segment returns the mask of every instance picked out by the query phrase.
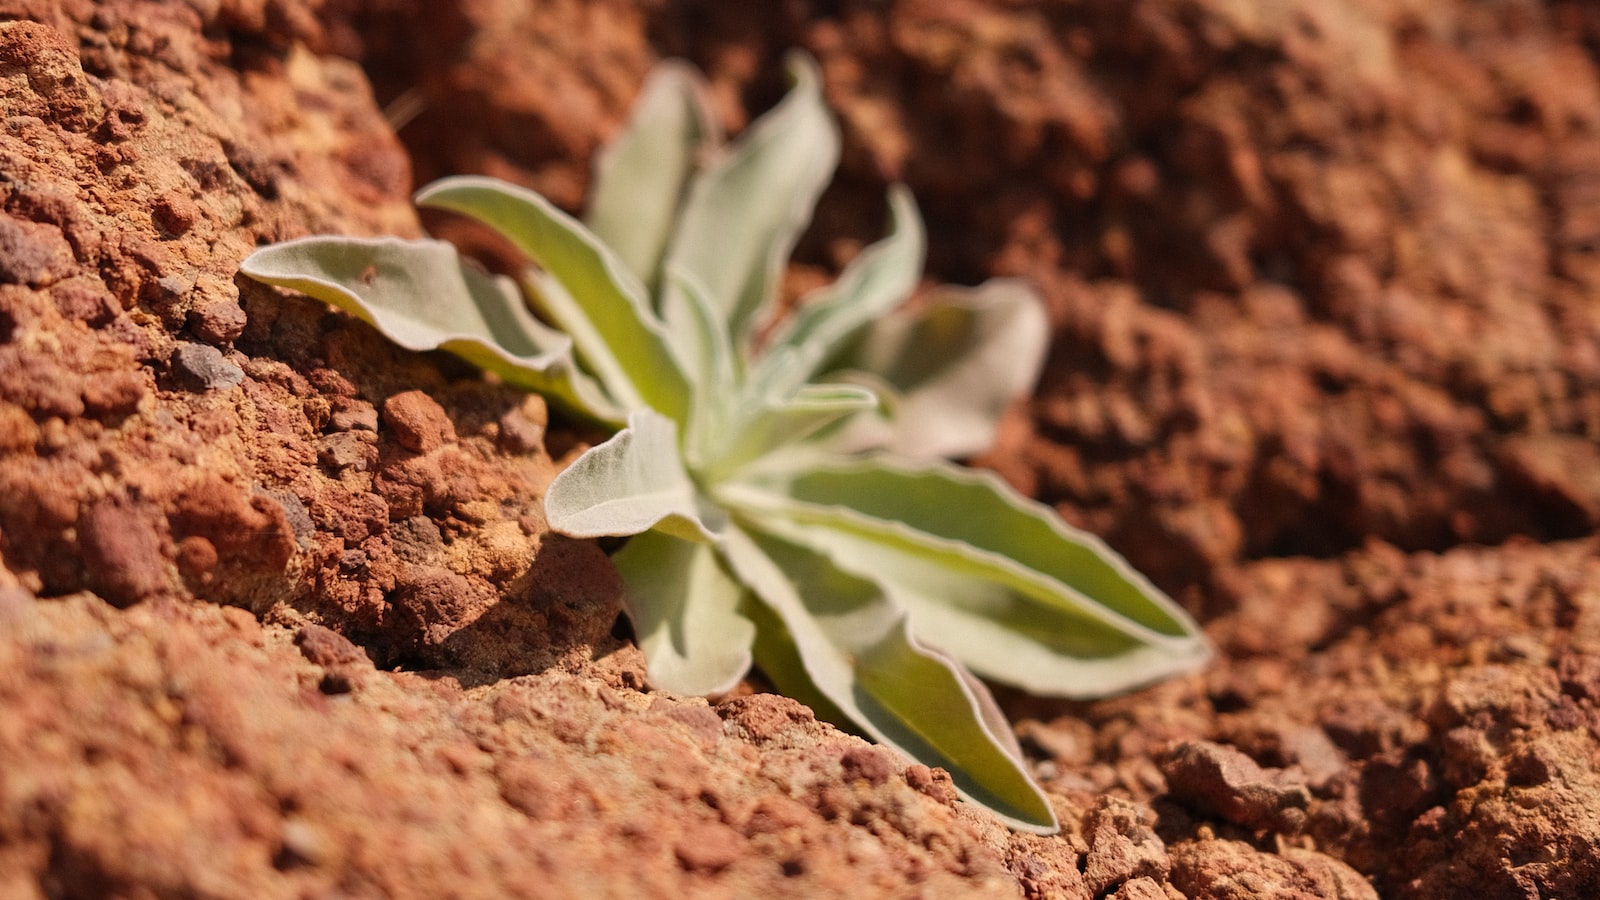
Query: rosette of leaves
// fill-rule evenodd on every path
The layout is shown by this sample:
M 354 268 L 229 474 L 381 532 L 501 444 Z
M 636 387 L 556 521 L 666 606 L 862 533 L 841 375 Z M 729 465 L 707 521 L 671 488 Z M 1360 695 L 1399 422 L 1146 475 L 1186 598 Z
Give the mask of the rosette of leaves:
M 1086 697 L 1126 690 L 1196 666 L 1209 652 L 1192 619 L 1102 543 L 986 474 L 943 461 L 987 447 L 1000 412 L 1036 379 L 1048 335 L 1040 301 L 1025 284 L 1000 279 L 972 289 L 937 288 L 909 312 L 900 308 L 919 283 L 925 244 L 919 215 L 906 189 L 890 189 L 888 236 L 863 250 L 836 280 L 778 317 L 779 281 L 791 251 L 837 161 L 840 137 L 823 104 L 815 63 L 796 56 L 789 95 L 729 144 L 717 133 L 698 74 L 681 64 L 665 63 L 650 78 L 628 126 L 601 156 L 588 213 L 581 223 L 532 191 L 484 177 L 451 177 L 423 188 L 415 202 L 472 217 L 510 240 L 530 261 L 518 280 L 486 274 L 445 242 L 318 236 L 264 248 L 245 261 L 245 275 L 341 306 L 414 351 L 441 348 L 617 432 L 578 457 L 550 483 L 544 504 L 551 529 L 578 538 L 629 536 L 614 558 L 626 584 L 625 607 L 656 689 L 712 696 L 732 688 L 755 663 L 779 687 L 834 720 L 951 774 L 960 792 L 1016 828 L 1049 834 L 1057 821 L 980 676 L 1047 696 Z

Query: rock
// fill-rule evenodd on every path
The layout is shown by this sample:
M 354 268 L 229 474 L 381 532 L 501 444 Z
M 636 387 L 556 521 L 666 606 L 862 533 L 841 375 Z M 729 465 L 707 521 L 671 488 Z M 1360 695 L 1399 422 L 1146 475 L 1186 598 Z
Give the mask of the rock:
M 1278 770 L 1265 770 L 1239 751 L 1208 742 L 1198 741 L 1181 744 L 1162 760 L 1162 770 L 1174 798 L 1206 813 L 1254 830 L 1294 834 L 1303 825 L 1311 794 L 1298 776 Z
M 294 643 L 309 662 L 325 667 L 353 664 L 367 660 L 365 654 L 345 637 L 329 629 L 315 625 L 305 625 L 294 634 Z
M 225 358 L 221 351 L 205 344 L 185 343 L 178 346 L 173 355 L 173 367 L 181 374 L 187 385 L 196 390 L 224 390 L 237 386 L 245 377 L 242 368 Z
M 158 594 L 171 588 L 167 562 L 162 551 L 163 538 L 158 517 L 147 507 L 129 501 L 107 498 L 92 503 L 79 518 L 77 530 L 85 564 L 98 590 L 113 603 L 128 605 Z
M 1190 900 L 1221 900 L 1246 896 L 1316 897 L 1331 900 L 1378 900 L 1379 895 L 1361 875 L 1346 865 L 1324 854 L 1297 848 L 1289 848 L 1281 855 L 1264 853 L 1242 842 L 1221 840 L 1201 840 L 1182 843 L 1173 848 L 1173 884 Z
M 1084 870 L 1085 882 L 1096 897 L 1122 887 L 1130 880 L 1146 880 L 1159 884 L 1166 881 L 1171 866 L 1164 844 L 1150 826 L 1141 820 L 1141 810 L 1132 804 L 1106 797 L 1084 818 L 1084 829 L 1089 839 L 1089 851 Z
M 388 397 L 383 406 L 383 420 L 403 447 L 418 453 L 427 453 L 456 440 L 454 427 L 443 409 L 431 398 L 419 391 L 408 391 Z
M 49 285 L 61 279 L 73 270 L 74 263 L 70 246 L 58 230 L 46 224 L 18 220 L 8 215 L 0 215 L 0 284 L 25 284 L 36 287 Z

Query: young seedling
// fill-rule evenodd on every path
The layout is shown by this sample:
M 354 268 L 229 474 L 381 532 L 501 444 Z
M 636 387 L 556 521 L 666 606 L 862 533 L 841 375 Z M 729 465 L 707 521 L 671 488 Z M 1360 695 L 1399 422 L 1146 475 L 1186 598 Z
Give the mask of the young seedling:
M 1099 540 L 1066 524 L 992 475 L 944 462 L 988 446 L 1002 408 L 1033 385 L 1045 350 L 1047 326 L 1037 295 L 1017 280 L 935 291 L 914 313 L 897 310 L 920 280 L 925 235 L 907 190 L 890 189 L 890 231 L 783 321 L 774 322 L 779 276 L 839 156 L 839 135 L 823 104 L 815 63 L 796 56 L 791 93 L 729 145 L 716 131 L 698 74 L 680 64 L 664 63 L 649 79 L 629 126 L 602 155 L 584 225 L 529 190 L 484 177 L 450 177 L 423 188 L 416 203 L 468 215 L 504 235 L 531 260 L 518 283 L 482 272 L 444 242 L 316 236 L 264 248 L 243 262 L 244 274 L 343 307 L 411 350 L 445 349 L 617 432 L 559 473 L 544 498 L 550 528 L 573 537 L 632 536 L 613 558 L 626 583 L 625 605 L 655 688 L 698 696 L 727 692 L 756 664 L 782 690 L 916 760 L 949 770 L 961 794 L 1021 830 L 1050 834 L 1058 822 L 979 675 L 1042 695 L 1088 697 L 1130 689 L 1200 665 L 1210 652 L 1192 619 Z

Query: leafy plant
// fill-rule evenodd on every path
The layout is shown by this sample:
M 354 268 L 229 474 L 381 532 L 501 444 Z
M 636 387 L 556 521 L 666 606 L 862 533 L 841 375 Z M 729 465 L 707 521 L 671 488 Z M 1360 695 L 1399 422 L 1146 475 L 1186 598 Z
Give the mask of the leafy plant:
M 626 582 L 626 606 L 655 687 L 685 694 L 725 693 L 756 663 L 784 691 L 924 763 L 948 768 L 961 792 L 1019 829 L 1051 833 L 1057 822 L 999 709 L 973 673 L 1041 694 L 1080 697 L 1125 690 L 1197 666 L 1208 647 L 1184 612 L 1102 544 L 987 474 L 939 460 L 976 452 L 992 440 L 998 414 L 1037 377 L 1048 333 L 1039 300 L 1025 284 L 997 279 L 974 289 L 938 288 L 915 310 L 897 310 L 918 284 L 924 251 L 923 228 L 910 194 L 898 185 L 889 192 L 890 232 L 786 318 L 776 317 L 778 285 L 786 261 L 838 159 L 839 137 L 822 101 L 815 63 L 797 56 L 791 93 L 729 145 L 715 129 L 697 73 L 666 63 L 649 80 L 629 126 L 602 156 L 585 226 L 534 192 L 483 177 L 450 177 L 422 189 L 415 202 L 473 217 L 506 237 L 531 260 L 519 283 L 480 271 L 444 242 L 314 236 L 261 249 L 243 263 L 245 275 L 340 305 L 410 350 L 445 349 L 588 418 L 621 430 L 571 463 L 549 486 L 544 505 L 552 529 L 576 537 L 632 536 L 613 557 Z

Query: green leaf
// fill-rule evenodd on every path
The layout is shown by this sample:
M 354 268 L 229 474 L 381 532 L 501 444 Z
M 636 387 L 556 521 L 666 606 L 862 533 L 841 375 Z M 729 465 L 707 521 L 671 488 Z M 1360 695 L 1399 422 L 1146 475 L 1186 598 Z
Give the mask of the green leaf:
M 740 372 L 725 327 L 702 287 L 695 282 L 692 275 L 676 266 L 668 266 L 665 273 L 662 300 L 665 309 L 676 311 L 670 333 L 680 358 L 686 361 L 689 380 L 694 387 L 684 449 L 687 463 L 696 469 L 721 450 L 735 413 L 733 407 L 740 401 Z
M 600 154 L 585 217 L 586 224 L 644 284 L 652 295 L 656 290 L 662 256 L 671 235 L 686 183 L 702 154 L 720 140 L 706 100 L 703 80 L 691 66 L 671 60 L 658 64 L 649 75 L 626 126 Z
M 806 296 L 793 316 L 778 325 L 762 366 L 783 365 L 784 387 L 792 388 L 812 378 L 823 364 L 839 353 L 844 343 L 870 324 L 878 320 L 905 301 L 920 280 L 925 250 L 925 233 L 913 199 L 904 185 L 893 185 L 889 191 L 890 234 L 861 252 L 845 269 L 837 281 Z M 785 356 L 778 348 L 792 348 L 792 356 Z M 753 376 L 774 380 L 774 375 Z
M 718 481 L 744 465 L 802 441 L 813 434 L 847 417 L 877 407 L 877 396 L 870 390 L 856 385 L 835 384 L 831 385 L 805 385 L 785 400 L 745 400 L 745 418 L 731 431 L 732 439 L 724 442 L 716 456 L 703 467 L 708 481 Z
M 609 440 L 586 451 L 552 480 L 545 497 L 546 518 L 552 530 L 576 538 L 636 535 L 652 528 L 691 541 L 716 541 L 724 519 L 720 509 L 706 505 L 685 469 L 678 449 L 675 423 L 652 410 L 644 409 L 629 413 L 628 426 Z
M 876 740 L 871 734 L 820 690 L 807 672 L 805 663 L 782 618 L 768 605 L 755 597 L 752 591 L 742 609 L 757 628 L 753 649 L 754 663 L 778 691 L 810 708 L 819 720 L 825 721 L 846 732 Z
M 964 797 L 989 809 L 1016 829 L 1051 834 L 1059 828 L 1052 808 L 1026 771 L 1009 732 L 995 733 L 994 723 L 1003 721 L 986 689 L 962 675 L 956 662 L 919 644 L 907 629 L 906 619 L 871 581 L 845 572 L 820 555 L 779 538 L 730 526 L 726 547 L 729 564 L 783 627 L 799 658 L 784 655 L 782 639 L 761 641 L 763 670 L 786 691 L 817 692 L 870 736 L 922 763 L 947 769 Z M 758 621 L 758 627 L 774 633 L 773 623 Z
M 543 312 L 573 340 L 579 357 L 621 403 L 631 410 L 646 406 L 682 423 L 688 410 L 690 388 L 681 362 L 675 357 L 663 325 L 651 309 L 641 284 L 603 243 L 579 223 L 533 191 L 486 177 L 463 176 L 443 179 L 423 188 L 414 199 L 418 205 L 451 210 L 477 219 L 505 236 L 540 267 L 529 279 Z
M 1067 526 L 1045 508 L 1016 494 L 992 475 L 941 464 L 909 464 L 877 459 L 817 464 L 780 474 L 773 470 L 718 488 L 718 497 L 740 517 L 828 556 L 843 569 L 874 578 L 910 613 L 914 634 L 957 657 L 979 674 L 1044 695 L 1091 697 L 1133 688 L 1204 663 L 1210 649 L 1187 614 L 1092 535 Z
M 737 344 L 746 351 L 751 331 L 760 324 L 777 294 L 778 283 L 787 260 L 838 160 L 839 135 L 823 104 L 817 65 L 808 57 L 797 55 L 790 58 L 790 72 L 796 83 L 784 100 L 746 129 L 726 157 L 707 167 L 693 180 L 666 259 L 692 273 L 719 307 Z
M 755 625 L 738 611 L 746 590 L 724 570 L 711 545 L 682 540 L 654 530 L 634 536 L 612 559 L 626 582 L 624 602 L 653 687 L 682 694 L 719 695 L 732 689 L 751 667 Z
M 1041 301 L 1031 287 L 1018 280 L 996 279 L 973 289 L 943 288 L 919 311 L 894 313 L 879 319 L 837 363 L 844 369 L 870 373 L 892 386 L 893 414 L 885 417 L 862 416 L 853 422 L 836 447 L 842 450 L 877 448 L 911 458 L 964 457 L 981 451 L 993 444 L 998 420 L 1008 405 L 1032 389 L 1044 360 L 1049 337 L 1048 323 Z
M 313 236 L 258 249 L 241 264 L 239 271 L 257 281 L 298 291 L 352 313 L 372 325 L 397 344 L 412 351 L 445 350 L 499 376 L 508 383 L 539 392 L 570 411 L 609 424 L 621 424 L 626 414 L 595 382 L 575 366 L 570 338 L 545 326 L 532 316 L 515 287 L 505 278 L 489 276 L 462 260 L 453 246 L 442 241 Z

